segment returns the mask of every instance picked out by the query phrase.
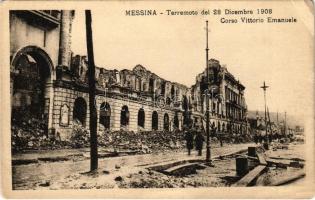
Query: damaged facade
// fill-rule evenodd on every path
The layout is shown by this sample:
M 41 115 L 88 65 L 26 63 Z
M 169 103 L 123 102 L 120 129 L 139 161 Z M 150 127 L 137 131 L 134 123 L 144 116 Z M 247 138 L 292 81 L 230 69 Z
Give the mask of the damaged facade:
M 213 91 L 211 86 L 209 90 L 210 100 L 210 110 L 210 121 L 212 126 L 216 128 L 217 131 L 222 132 L 232 133 L 239 134 L 248 132 L 249 125 L 247 121 L 247 107 L 244 95 L 245 87 L 227 70 L 226 66 L 220 64 L 218 60 L 210 59 L 208 63 L 208 69 L 210 85 L 216 85 L 217 86 Z M 205 80 L 207 76 L 207 69 L 203 73 L 199 74 L 196 78 L 196 84 L 192 86 L 192 91 L 193 113 L 205 113 L 206 105 L 206 98 L 204 94 L 205 93 L 202 88 L 202 84 Z
M 85 56 L 73 56 L 71 52 L 71 28 L 74 17 L 74 11 L 66 10 L 59 11 L 55 10 L 38 10 L 36 11 L 10 11 L 10 18 L 11 101 L 12 107 L 12 123 L 23 123 L 20 117 L 34 118 L 43 123 L 45 131 L 48 135 L 55 135 L 65 140 L 71 136 L 73 125 L 78 124 L 89 128 L 89 100 L 88 95 L 87 60 Z M 98 124 L 98 131 L 111 130 L 145 131 L 156 130 L 172 131 L 177 129 L 182 130 L 185 123 L 201 124 L 205 114 L 205 96 L 201 86 L 207 70 L 197 76 L 195 84 L 190 87 L 166 80 L 151 72 L 141 65 L 137 65 L 131 70 L 125 69 L 120 71 L 97 67 L 96 72 L 97 87 L 95 103 L 97 108 Z M 211 81 L 214 77 L 215 70 L 219 75 L 219 90 L 210 99 L 211 123 L 219 132 L 234 133 L 243 133 L 249 131 L 246 116 L 247 109 L 244 96 L 245 87 L 216 60 L 211 59 L 209 63 L 209 76 Z

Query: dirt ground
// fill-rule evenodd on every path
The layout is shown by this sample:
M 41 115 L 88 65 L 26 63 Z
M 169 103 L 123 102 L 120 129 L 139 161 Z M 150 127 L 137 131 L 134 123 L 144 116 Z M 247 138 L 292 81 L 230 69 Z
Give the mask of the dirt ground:
M 218 187 L 227 186 L 231 184 L 231 180 L 235 174 L 235 167 L 231 158 L 226 160 L 217 161 L 213 161 L 214 167 L 207 167 L 201 170 L 197 170 L 197 173 L 184 176 L 176 176 L 168 175 L 152 170 L 146 170 L 133 174 L 123 177 L 123 180 L 118 183 L 120 188 L 178 188 L 201 187 Z
M 280 149 L 267 151 L 266 154 L 269 158 L 275 158 L 270 160 L 276 161 L 280 161 L 289 164 L 292 160 L 305 160 L 305 145 L 302 143 L 290 143 L 292 144 L 288 145 L 288 149 Z M 305 172 L 305 167 L 303 168 L 293 167 L 289 167 L 286 169 L 279 168 L 273 167 L 269 167 L 269 170 L 264 174 L 257 180 L 257 185 L 262 186 L 267 186 L 276 181 L 282 178 L 287 177 L 293 174 L 300 172 Z M 291 183 L 289 184 L 292 185 L 303 184 L 304 178 L 298 180 Z M 303 164 L 306 162 L 300 161 L 299 162 Z
M 82 160 L 78 159 L 65 161 L 53 162 L 41 162 L 33 164 L 13 166 L 13 189 L 23 190 L 24 189 L 33 189 L 37 190 L 48 189 L 54 190 L 63 189 L 86 189 L 125 188 L 179 188 L 202 187 L 228 187 L 240 179 L 236 175 L 236 166 L 235 159 L 236 155 L 232 152 L 237 152 L 242 149 L 247 153 L 247 147 L 254 144 L 240 144 L 236 145 L 226 145 L 223 147 L 217 147 L 212 149 L 212 156 L 217 158 L 212 161 L 213 166 L 208 166 L 203 169 L 197 169 L 197 173 L 180 176 L 166 174 L 147 168 L 151 164 L 157 164 L 165 162 L 175 162 L 176 160 L 195 159 L 204 159 L 205 154 L 201 157 L 196 156 L 195 151 L 191 157 L 184 151 L 170 153 L 166 152 L 162 154 L 149 154 L 99 159 L 99 170 L 94 173 L 87 173 L 89 166 L 89 160 L 86 159 Z M 277 149 L 276 151 L 270 150 L 265 153 L 269 156 L 280 159 L 287 158 L 295 158 L 304 159 L 304 144 L 290 144 L 287 149 Z M 270 167 L 269 171 L 267 172 L 257 180 L 257 185 L 262 186 L 266 186 L 276 179 L 287 175 L 298 170 L 304 169 L 291 168 L 285 169 Z M 291 184 L 301 183 L 300 180 Z M 221 155 L 230 155 L 228 156 L 218 157 Z
M 152 170 L 142 170 L 137 173 L 131 174 L 117 181 L 118 187 L 123 188 L 172 188 L 207 187 L 227 187 L 238 181 L 241 178 L 236 176 L 236 169 L 235 156 L 229 156 L 222 159 L 215 160 L 213 161 L 214 167 L 207 167 L 201 170 L 197 170 L 197 174 L 192 174 L 185 176 L 174 176 L 168 175 Z M 304 169 L 289 167 L 286 169 L 270 167 L 268 171 L 257 179 L 256 184 L 258 186 L 267 186 L 277 180 L 302 170 Z M 287 149 L 276 150 L 276 151 L 271 150 L 265 153 L 269 156 L 283 158 L 296 158 L 303 159 L 304 145 L 302 144 L 290 144 Z M 296 181 L 300 184 L 302 183 L 303 179 Z M 252 166 L 253 162 L 248 164 Z M 296 184 L 295 182 L 290 184 Z
M 146 166 L 159 163 L 168 162 L 172 162 L 177 160 L 196 159 L 205 159 L 205 151 L 201 158 L 197 156 L 195 150 L 189 157 L 185 149 L 182 150 L 174 152 L 172 151 L 139 155 L 112 157 L 107 157 L 99 159 L 99 168 L 98 172 L 92 174 L 88 173 L 90 163 L 88 159 L 75 157 L 67 161 L 47 162 L 39 161 L 41 162 L 36 163 L 17 165 L 12 166 L 13 189 L 18 190 L 32 189 L 36 190 L 49 189 L 68 189 L 107 188 L 128 187 L 128 180 L 134 180 L 139 178 L 138 183 L 149 179 L 151 178 L 145 178 L 145 180 L 141 180 L 141 176 L 155 174 L 158 179 L 159 173 L 154 171 L 150 172 L 146 169 Z M 223 147 L 217 146 L 211 148 L 212 156 L 218 156 L 228 154 L 242 150 L 245 151 L 249 145 L 253 145 L 253 143 L 246 144 L 236 144 L 224 145 Z M 19 155 L 19 158 L 25 157 L 33 159 L 36 157 L 41 157 L 41 154 L 24 155 Z M 162 174 L 160 179 L 166 179 L 165 182 L 168 182 L 167 177 Z M 183 177 L 184 181 L 188 182 L 189 178 L 187 177 Z M 198 173 L 207 173 L 207 170 L 201 172 L 201 169 Z M 71 151 L 71 155 L 79 153 Z M 64 154 L 56 154 L 59 157 Z M 188 187 L 188 185 L 184 183 L 184 187 Z M 47 154 L 44 155 L 46 158 Z

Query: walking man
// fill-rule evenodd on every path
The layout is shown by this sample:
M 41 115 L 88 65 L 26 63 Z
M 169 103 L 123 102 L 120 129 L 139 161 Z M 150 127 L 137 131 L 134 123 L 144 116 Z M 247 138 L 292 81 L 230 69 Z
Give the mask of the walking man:
M 198 128 L 197 133 L 195 139 L 196 149 L 198 152 L 198 156 L 201 156 L 202 154 L 203 142 L 205 141 L 204 136 L 203 136 L 201 131 L 200 128 Z
M 193 133 L 191 129 L 185 128 L 185 134 L 186 146 L 188 151 L 188 155 L 192 154 L 191 153 L 191 149 L 193 149 L 193 141 L 194 137 Z

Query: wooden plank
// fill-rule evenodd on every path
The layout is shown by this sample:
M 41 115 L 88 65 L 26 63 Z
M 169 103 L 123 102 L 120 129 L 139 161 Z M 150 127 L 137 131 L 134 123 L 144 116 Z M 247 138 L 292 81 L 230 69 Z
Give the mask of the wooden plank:
M 199 163 L 183 163 L 185 164 L 178 165 L 165 170 L 164 171 L 168 173 L 173 173 L 175 171 L 185 168 L 193 167 L 194 166 L 199 165 Z
M 259 165 L 256 167 L 247 174 L 237 182 L 231 186 L 244 187 L 248 186 L 252 184 L 256 178 L 257 178 L 262 174 L 263 174 L 265 170 L 267 167 L 264 165 Z
M 268 159 L 266 160 L 269 165 L 272 165 L 273 164 L 277 166 L 278 167 L 285 168 L 289 167 L 302 168 L 304 167 L 304 164 L 302 163 L 296 162 L 298 161 L 292 162 L 285 162 L 277 161 L 270 159 Z
M 252 160 L 259 161 L 258 158 L 246 155 L 238 154 L 234 154 L 237 156 L 242 156 Z
M 303 168 L 304 166 L 304 164 L 299 162 L 300 161 L 291 161 L 289 164 L 290 167 L 299 168 Z
M 176 161 L 172 160 L 170 160 L 172 161 L 160 162 L 159 162 L 155 164 L 153 164 L 149 165 L 145 168 L 157 171 L 162 172 L 167 169 L 171 168 L 175 166 L 181 165 L 189 162 L 186 160 L 179 160 L 181 161 L 175 160 Z
M 297 158 L 293 158 L 279 157 L 269 157 L 270 159 L 283 160 L 287 160 L 300 161 L 305 162 L 305 159 Z
M 277 161 L 269 160 L 271 159 L 266 159 L 267 164 L 268 166 L 271 165 L 276 165 L 276 166 L 281 168 L 285 168 L 289 167 L 289 163 L 285 163 Z M 246 157 L 249 159 L 259 162 L 259 159 L 255 157 L 248 156 L 244 156 Z M 305 166 L 304 165 L 300 163 L 301 167 Z M 241 155 L 243 156 L 245 155 Z
M 257 153 L 257 156 L 260 164 L 263 165 L 267 165 L 266 158 L 265 160 L 265 155 L 261 153 Z
M 12 161 L 12 165 L 23 165 L 35 163 L 38 163 L 38 159 L 13 159 Z
M 288 176 L 280 178 L 280 180 L 278 180 L 270 184 L 270 186 L 277 186 L 284 185 L 299 179 L 304 177 L 305 176 L 305 172 L 301 171 L 299 172 L 289 176 L 288 178 Z

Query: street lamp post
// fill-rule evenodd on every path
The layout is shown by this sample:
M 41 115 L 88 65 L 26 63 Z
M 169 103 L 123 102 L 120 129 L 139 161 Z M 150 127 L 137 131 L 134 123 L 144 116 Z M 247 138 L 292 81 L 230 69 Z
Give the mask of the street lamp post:
M 207 163 L 211 163 L 211 159 L 210 142 L 210 134 L 209 125 L 210 121 L 209 114 L 209 82 L 210 84 L 209 77 L 209 70 L 208 61 L 209 63 L 208 55 L 209 51 L 208 42 L 208 21 L 206 21 L 206 65 L 207 81 L 206 79 L 207 86 L 207 90 L 205 90 L 206 98 L 206 135 L 207 133 L 206 142 L 206 161 Z
M 266 90 L 269 86 L 266 85 L 265 82 L 264 80 L 263 86 L 260 87 L 263 89 L 264 93 L 264 100 L 265 114 L 264 112 L 265 116 L 265 120 L 264 118 L 265 122 L 265 127 L 266 137 L 267 135 L 267 118 L 266 103 Z
M 211 162 L 211 158 L 210 143 L 210 130 L 209 125 L 210 121 L 209 110 L 209 90 L 207 90 L 205 91 L 206 97 L 206 137 L 207 135 L 206 140 L 206 162 L 209 163 Z

